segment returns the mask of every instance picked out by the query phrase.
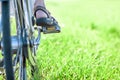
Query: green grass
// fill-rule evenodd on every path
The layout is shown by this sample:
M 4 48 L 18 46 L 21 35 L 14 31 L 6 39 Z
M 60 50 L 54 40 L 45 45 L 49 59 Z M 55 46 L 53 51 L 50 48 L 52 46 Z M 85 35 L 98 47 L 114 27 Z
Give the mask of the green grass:
M 47 6 L 53 15 L 57 18 L 59 22 L 62 27 L 62 32 L 59 34 L 46 35 L 42 35 L 41 44 L 39 47 L 38 54 L 38 64 L 40 72 L 39 78 L 37 79 L 41 78 L 41 80 L 119 80 L 120 78 L 120 59 L 119 61 L 120 55 L 119 56 L 120 51 L 120 27 L 119 29 L 120 23 L 120 9 L 119 11 L 120 6 L 119 5 L 120 1 L 116 0 L 112 1 L 108 0 L 104 1 L 94 0 L 73 0 L 75 1 L 69 0 L 64 0 L 60 1 L 54 0 L 52 0 L 47 2 Z
M 120 2 L 119 0 L 89 0 L 49 0 L 51 1 L 46 1 L 46 3 L 47 7 L 50 11 L 56 18 L 61 26 L 62 32 L 59 34 L 47 34 L 49 35 L 42 34 L 41 41 L 41 43 L 37 52 L 37 60 L 38 58 L 37 64 L 39 68 L 39 73 L 36 74 L 35 80 L 120 80 L 120 50 L 120 4 L 119 6 Z

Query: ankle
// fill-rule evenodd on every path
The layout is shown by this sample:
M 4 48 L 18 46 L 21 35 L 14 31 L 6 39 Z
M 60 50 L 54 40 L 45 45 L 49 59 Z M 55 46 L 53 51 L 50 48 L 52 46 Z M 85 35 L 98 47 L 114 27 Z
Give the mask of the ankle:
M 38 10 L 36 13 L 36 18 L 42 18 L 47 17 L 47 14 L 41 10 Z

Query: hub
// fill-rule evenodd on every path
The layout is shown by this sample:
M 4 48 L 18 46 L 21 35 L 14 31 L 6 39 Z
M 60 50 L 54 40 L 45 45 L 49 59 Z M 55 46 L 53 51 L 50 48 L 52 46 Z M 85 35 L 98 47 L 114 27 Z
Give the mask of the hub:
M 12 36 L 11 39 L 11 45 L 12 53 L 17 52 L 18 49 L 21 45 L 22 47 L 22 40 L 20 40 L 19 41 L 18 36 Z M 1 40 L 1 47 L 0 45 L 2 51 L 3 49 L 4 51 L 3 47 L 3 40 Z

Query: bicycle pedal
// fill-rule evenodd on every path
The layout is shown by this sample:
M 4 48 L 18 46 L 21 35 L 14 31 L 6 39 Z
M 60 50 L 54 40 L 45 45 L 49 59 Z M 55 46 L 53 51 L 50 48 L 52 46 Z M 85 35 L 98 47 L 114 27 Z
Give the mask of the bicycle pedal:
M 55 33 L 59 33 L 60 31 L 60 27 L 57 25 L 55 26 L 43 27 L 42 26 L 42 30 L 44 34 Z

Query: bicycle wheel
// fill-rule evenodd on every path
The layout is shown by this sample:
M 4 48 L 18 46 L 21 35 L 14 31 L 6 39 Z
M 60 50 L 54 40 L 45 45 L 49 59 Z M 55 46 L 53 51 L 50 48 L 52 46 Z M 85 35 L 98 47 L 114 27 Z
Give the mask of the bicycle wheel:
M 1 46 L 4 56 L 5 65 L 6 75 L 6 79 L 9 80 L 26 80 L 31 78 L 28 75 L 29 72 L 30 74 L 33 78 L 35 70 L 37 70 L 36 63 L 36 51 L 40 41 L 40 36 L 41 30 L 40 28 L 36 28 L 38 32 L 38 34 L 35 38 L 34 32 L 33 21 L 33 13 L 32 11 L 34 0 L 12 0 L 14 5 L 15 16 L 16 26 L 16 32 L 17 32 L 15 36 L 11 36 L 10 33 L 10 13 L 9 8 L 10 4 L 9 0 L 4 0 L 2 3 L 2 21 L 3 31 L 3 35 L 2 37 L 3 41 L 1 41 Z M 6 18 L 3 17 L 6 16 Z M 16 54 L 13 54 L 14 53 Z

